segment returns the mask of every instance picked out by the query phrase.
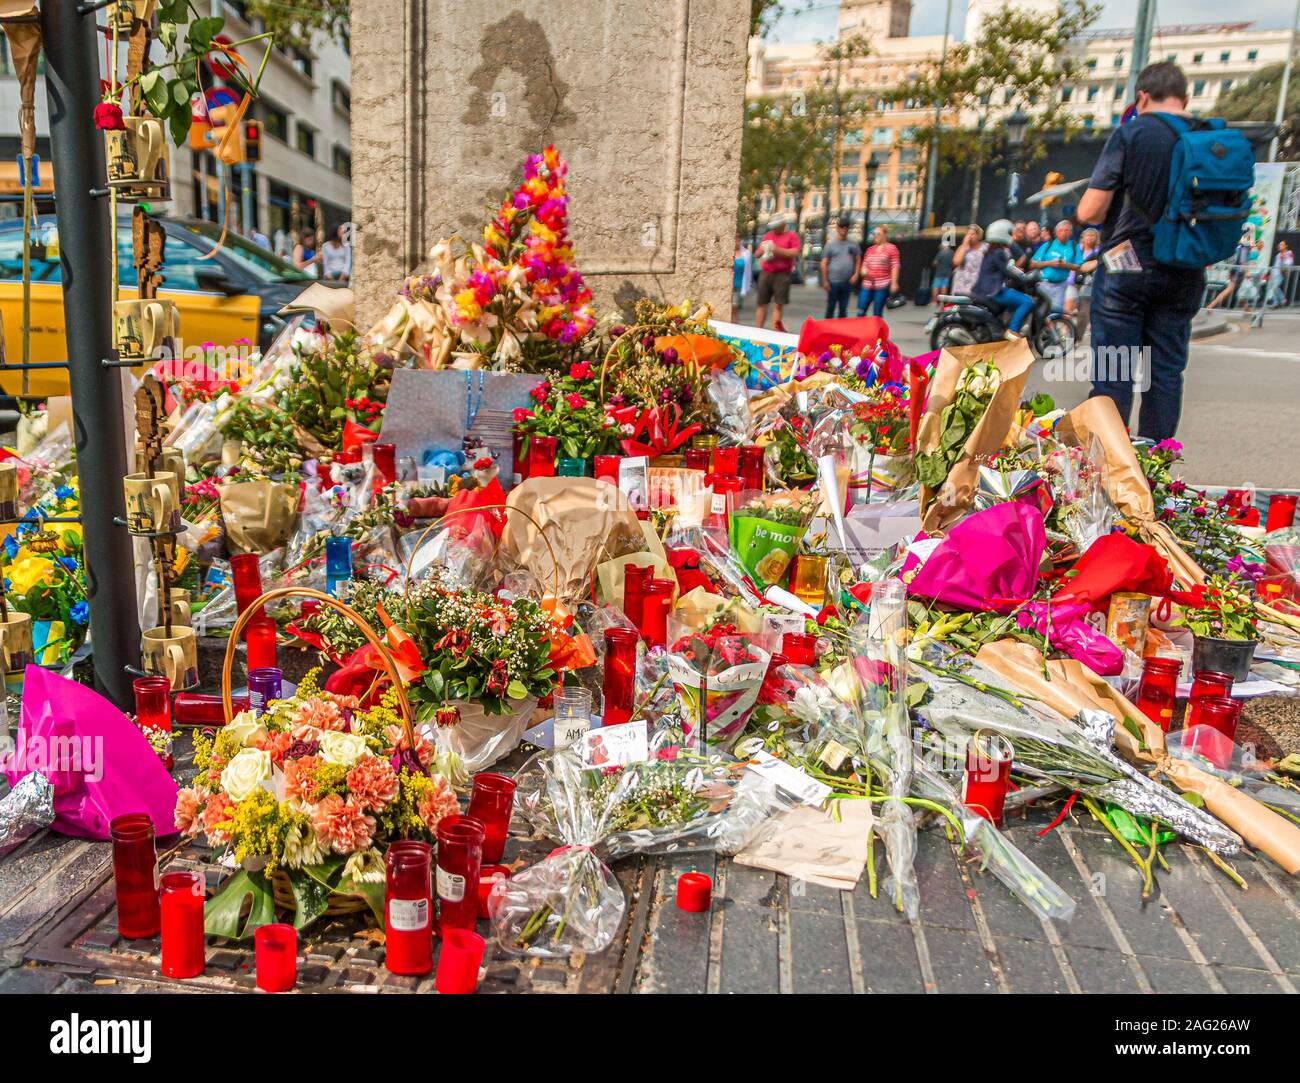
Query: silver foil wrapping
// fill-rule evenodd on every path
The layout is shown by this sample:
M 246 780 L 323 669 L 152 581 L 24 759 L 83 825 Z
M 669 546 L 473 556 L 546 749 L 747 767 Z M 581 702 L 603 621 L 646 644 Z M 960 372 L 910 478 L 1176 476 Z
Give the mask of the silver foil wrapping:
M 54 788 L 43 774 L 33 771 L 18 782 L 7 796 L 0 800 L 0 857 L 4 856 L 42 828 L 49 826 L 54 821 Z

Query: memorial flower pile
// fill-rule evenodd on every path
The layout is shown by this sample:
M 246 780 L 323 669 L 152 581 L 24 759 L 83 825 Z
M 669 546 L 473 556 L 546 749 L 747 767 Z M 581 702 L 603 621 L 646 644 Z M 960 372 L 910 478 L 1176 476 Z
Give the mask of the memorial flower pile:
M 79 514 L 79 485 L 75 480 L 52 489 L 4 535 L 2 571 L 7 606 L 30 616 L 36 624 L 40 661 L 51 665 L 67 659 L 84 641 L 88 632 L 89 612 L 80 525 L 67 523 L 45 523 L 47 518 L 71 518 Z

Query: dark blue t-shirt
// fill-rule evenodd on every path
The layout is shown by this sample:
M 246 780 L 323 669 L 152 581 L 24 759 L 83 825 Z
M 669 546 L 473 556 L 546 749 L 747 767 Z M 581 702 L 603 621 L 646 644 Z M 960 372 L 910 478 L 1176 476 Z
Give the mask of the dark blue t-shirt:
M 1012 260 L 1012 254 L 1006 245 L 989 245 L 981 265 L 976 283 L 971 292 L 974 297 L 988 299 L 996 296 L 1004 288 L 1007 267 Z
M 1108 139 L 1093 171 L 1088 187 L 1116 193 L 1102 228 L 1102 249 L 1107 250 L 1125 239 L 1144 247 L 1151 239 L 1151 225 L 1165 211 L 1171 158 L 1178 136 L 1171 125 L 1154 113 L 1145 113 L 1114 130 Z

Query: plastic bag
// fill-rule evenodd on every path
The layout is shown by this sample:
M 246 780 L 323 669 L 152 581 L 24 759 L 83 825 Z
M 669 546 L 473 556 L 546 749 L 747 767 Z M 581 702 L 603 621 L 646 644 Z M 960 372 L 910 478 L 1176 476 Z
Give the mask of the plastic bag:
M 1105 454 L 1095 434 L 1089 441 L 1087 448 L 1060 446 L 1048 452 L 1044 460 L 1043 471 L 1052 488 L 1060 524 L 1079 552 L 1083 553 L 1099 538 L 1108 534 L 1119 518 L 1118 510 L 1109 497 Z
M 767 668 L 770 653 L 759 645 L 764 637 L 731 634 L 716 627 L 709 631 L 674 635 L 666 658 L 667 672 L 680 702 L 684 736 L 687 742 L 703 747 L 728 746 L 740 735 L 757 701 Z
M 707 387 L 707 396 L 717 415 L 714 428 L 723 445 L 741 445 L 747 443 L 753 427 L 748 400 L 748 392 L 743 380 L 728 370 L 714 373 Z

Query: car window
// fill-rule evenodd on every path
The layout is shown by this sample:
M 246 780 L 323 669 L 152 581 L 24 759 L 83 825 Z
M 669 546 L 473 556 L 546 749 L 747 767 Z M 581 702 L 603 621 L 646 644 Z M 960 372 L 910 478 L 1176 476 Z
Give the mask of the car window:
M 285 260 L 229 231 L 225 238 L 222 249 L 223 255 L 232 260 L 259 282 L 295 281 L 311 281 L 314 277 L 298 270 Z M 185 223 L 185 228 L 211 247 L 219 238 L 222 230 L 214 223 Z
M 57 232 L 48 228 L 39 228 L 33 232 L 31 256 L 31 279 L 35 282 L 59 283 L 61 279 L 61 267 L 58 251 Z M 23 274 L 23 234 L 21 229 L 0 230 L 0 281 L 21 281 Z

